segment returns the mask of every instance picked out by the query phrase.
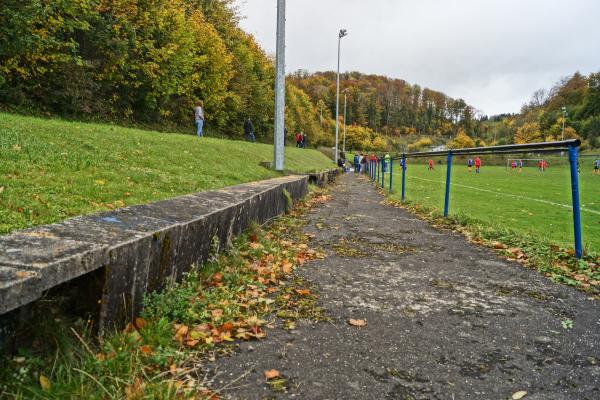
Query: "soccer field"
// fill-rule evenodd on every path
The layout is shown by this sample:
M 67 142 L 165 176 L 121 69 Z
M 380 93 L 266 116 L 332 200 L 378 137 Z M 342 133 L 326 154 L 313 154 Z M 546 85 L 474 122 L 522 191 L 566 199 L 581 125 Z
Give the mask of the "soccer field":
M 485 161 L 480 174 L 476 175 L 474 170 L 469 173 L 465 165 L 454 163 L 452 167 L 452 174 L 450 200 L 450 215 L 462 214 L 495 227 L 508 228 L 525 235 L 546 239 L 558 244 L 573 247 L 573 225 L 571 205 L 570 173 L 567 165 L 551 167 L 542 174 L 536 167 L 526 167 L 521 174 L 502 166 L 485 166 Z M 406 173 L 406 199 L 429 208 L 443 212 L 446 171 L 446 164 L 436 164 L 434 171 L 428 171 L 426 164 L 409 164 Z M 592 174 L 592 170 L 583 165 L 579 176 L 582 226 L 584 247 L 589 251 L 600 251 L 600 176 Z M 393 197 L 399 199 L 401 190 L 401 170 L 397 160 L 394 166 Z M 386 179 L 386 189 L 390 180 Z

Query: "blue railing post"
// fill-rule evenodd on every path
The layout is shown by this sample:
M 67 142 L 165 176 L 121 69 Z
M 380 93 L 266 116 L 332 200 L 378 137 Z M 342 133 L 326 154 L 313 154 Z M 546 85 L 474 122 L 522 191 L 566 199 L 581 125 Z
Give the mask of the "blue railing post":
M 371 160 L 371 180 L 374 182 L 376 178 L 375 179 L 376 173 L 376 162 L 373 160 Z
M 405 189 L 406 169 L 406 155 L 407 154 L 403 153 L 402 158 L 402 201 L 406 200 L 405 199 Z
M 389 192 L 392 193 L 393 183 L 393 159 L 390 159 L 390 166 L 389 164 L 390 169 L 389 174 L 390 174 L 389 183 Z
M 379 185 L 379 181 L 380 171 L 381 166 L 379 160 L 380 159 L 377 159 L 376 166 L 376 180 L 378 185 Z
M 446 187 L 445 196 L 444 215 L 446 218 L 449 214 L 449 208 L 450 186 L 451 177 L 452 155 L 452 151 L 449 151 L 447 157 L 447 168 Z
M 381 182 L 381 186 L 383 190 L 385 187 L 385 172 L 386 164 L 385 159 L 381 162 L 382 167 Z
M 581 221 L 580 216 L 580 200 L 579 195 L 578 172 L 578 147 L 574 145 L 569 145 L 569 156 L 571 180 L 572 202 L 573 213 L 575 248 L 575 253 L 577 258 L 581 258 L 583 253 L 582 246 Z

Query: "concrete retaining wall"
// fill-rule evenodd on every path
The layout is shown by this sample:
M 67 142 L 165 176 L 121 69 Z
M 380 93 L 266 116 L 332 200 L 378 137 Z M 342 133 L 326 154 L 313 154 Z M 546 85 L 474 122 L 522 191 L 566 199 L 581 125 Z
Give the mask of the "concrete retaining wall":
M 23 306 L 38 299 L 49 289 L 103 267 L 105 272 L 101 302 L 100 319 L 101 329 L 127 320 L 139 313 L 144 294 L 161 289 L 171 280 L 178 281 L 193 264 L 200 265 L 208 259 L 212 243 L 223 246 L 246 229 L 252 221 L 262 223 L 283 213 L 286 207 L 285 188 L 295 202 L 306 194 L 308 180 L 333 179 L 327 174 L 316 178 L 305 176 L 289 176 L 230 187 L 214 191 L 198 193 L 146 205 L 129 207 L 106 213 L 78 217 L 59 223 L 35 228 L 0 237 L 0 315 Z

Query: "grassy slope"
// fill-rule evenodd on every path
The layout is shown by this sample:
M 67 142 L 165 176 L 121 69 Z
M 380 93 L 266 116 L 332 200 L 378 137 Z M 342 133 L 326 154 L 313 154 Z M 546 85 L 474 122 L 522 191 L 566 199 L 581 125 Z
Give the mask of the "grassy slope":
M 258 165 L 262 161 L 272 160 L 273 146 L 207 138 L 200 139 L 190 135 L 168 134 L 104 125 L 32 118 L 0 113 L 0 234 L 35 225 L 51 223 L 73 216 L 130 205 L 146 203 L 189 193 L 208 190 L 244 182 L 265 179 L 279 175 Z M 302 172 L 331 168 L 333 163 L 318 151 L 286 148 L 286 169 Z
M 452 183 L 492 191 L 497 193 L 484 192 L 456 185 L 451 186 L 450 213 L 464 215 L 481 221 L 491 226 L 512 229 L 520 233 L 549 240 L 572 248 L 573 242 L 572 211 L 568 208 L 524 199 L 510 198 L 507 194 L 558 203 L 570 206 L 571 202 L 569 169 L 565 166 L 551 168 L 543 174 L 539 173 L 536 168 L 525 168 L 523 173 L 507 172 L 506 167 L 492 166 L 484 166 L 480 176 L 468 172 L 464 165 L 454 165 L 452 172 Z M 407 200 L 441 211 L 443 207 L 446 169 L 444 165 L 436 165 L 435 171 L 427 171 L 426 165 L 410 164 L 407 170 Z M 592 175 L 591 168 L 583 168 L 580 177 L 581 203 L 585 209 L 600 212 L 600 176 Z M 583 238 L 584 244 L 589 250 L 600 251 L 600 215 L 582 210 Z M 394 197 L 398 199 L 401 188 L 400 167 L 394 169 Z

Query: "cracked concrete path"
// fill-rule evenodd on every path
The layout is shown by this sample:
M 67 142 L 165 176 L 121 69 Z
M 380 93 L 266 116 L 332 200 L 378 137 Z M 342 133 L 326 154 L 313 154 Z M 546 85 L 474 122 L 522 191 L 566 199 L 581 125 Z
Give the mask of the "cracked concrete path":
M 273 328 L 265 341 L 241 344 L 234 356 L 218 359 L 210 367 L 215 375 L 214 387 L 230 384 L 224 394 L 233 399 L 485 399 L 509 399 L 517 391 L 527 391 L 526 399 L 600 399 L 600 310 L 597 303 L 574 289 L 553 283 L 536 272 L 499 258 L 490 250 L 470 244 L 460 235 L 435 229 L 408 212 L 381 204 L 382 198 L 366 180 L 346 174 L 332 190 L 333 199 L 309 213 L 306 232 L 316 234 L 313 247 L 321 246 L 328 255 L 326 259 L 306 265 L 298 273 L 313 283 L 320 296 L 320 304 L 331 318 L 331 322 L 300 322 L 292 332 Z M 274 392 L 266 382 L 263 371 L 276 368 L 287 379 L 285 392 Z M 359 329 L 348 324 L 350 318 L 367 320 L 368 326 Z M 573 329 L 564 329 L 560 322 L 567 319 L 573 320 Z

